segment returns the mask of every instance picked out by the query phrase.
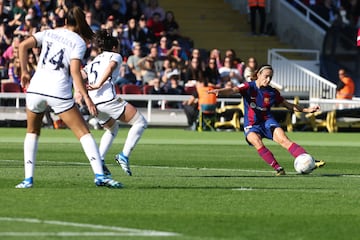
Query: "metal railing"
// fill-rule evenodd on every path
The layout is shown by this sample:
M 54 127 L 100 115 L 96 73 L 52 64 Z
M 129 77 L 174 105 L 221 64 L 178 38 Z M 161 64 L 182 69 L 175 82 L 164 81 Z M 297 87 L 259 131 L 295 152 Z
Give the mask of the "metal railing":
M 317 74 L 298 64 L 281 55 L 280 53 L 297 53 L 295 54 L 314 53 L 316 57 L 312 60 L 315 64 L 319 64 L 319 52 L 315 50 L 287 49 L 270 49 L 268 52 L 268 61 L 273 67 L 275 71 L 274 76 L 274 82 L 282 87 L 282 91 L 292 91 L 309 92 L 309 98 L 334 99 L 336 95 L 336 84 L 333 83 L 325 79 Z

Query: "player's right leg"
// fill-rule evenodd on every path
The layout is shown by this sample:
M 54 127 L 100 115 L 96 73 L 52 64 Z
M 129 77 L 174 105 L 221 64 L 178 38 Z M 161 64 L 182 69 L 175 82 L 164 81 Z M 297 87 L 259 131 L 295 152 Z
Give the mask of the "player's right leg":
M 42 121 L 44 114 L 43 112 L 38 113 L 32 112 L 38 109 L 36 107 L 32 107 L 31 102 L 28 98 L 27 102 L 31 107 L 32 111 L 28 108 L 26 108 L 27 120 L 27 132 L 24 141 L 24 163 L 25 177 L 23 181 L 15 186 L 15 188 L 31 188 L 33 185 L 35 165 L 36 161 L 36 157 L 38 146 L 38 140 L 40 133 L 41 129 Z
M 67 111 L 60 114 L 60 116 L 64 122 L 74 133 L 79 140 L 86 155 L 91 165 L 93 171 L 95 175 L 95 184 L 98 186 L 105 186 L 111 188 L 122 188 L 122 184 L 112 179 L 108 176 L 104 175 L 103 167 L 98 147 L 95 140 L 91 134 L 85 121 L 81 115 L 77 107 L 74 106 Z

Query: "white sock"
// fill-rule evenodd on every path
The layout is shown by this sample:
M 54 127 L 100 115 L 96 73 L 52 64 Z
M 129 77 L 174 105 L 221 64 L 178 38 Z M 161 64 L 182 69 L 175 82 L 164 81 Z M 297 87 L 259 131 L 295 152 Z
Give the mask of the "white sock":
M 90 162 L 94 174 L 98 174 L 103 175 L 103 171 L 102 164 L 100 156 L 98 147 L 93 137 L 90 133 L 88 133 L 81 137 L 80 140 L 82 147 L 86 155 Z
M 38 147 L 38 135 L 37 135 L 33 133 L 27 133 L 24 140 L 24 163 L 25 175 L 25 179 L 29 178 L 34 176 L 34 172 L 36 160 L 37 151 Z
M 123 149 L 123 154 L 128 157 L 129 157 L 132 151 L 141 137 L 143 133 L 147 126 L 147 122 L 143 116 L 138 111 L 134 116 L 128 123 L 132 125 L 128 133 Z
M 110 129 L 106 129 L 101 139 L 99 149 L 100 155 L 102 160 L 105 160 L 105 157 L 107 153 L 118 133 L 119 127 L 118 121 L 117 123 L 116 121 Z

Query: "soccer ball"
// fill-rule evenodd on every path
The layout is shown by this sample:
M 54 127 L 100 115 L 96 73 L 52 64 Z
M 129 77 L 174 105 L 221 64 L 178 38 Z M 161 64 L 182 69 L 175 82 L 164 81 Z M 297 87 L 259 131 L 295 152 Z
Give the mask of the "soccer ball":
M 299 155 L 299 156 L 295 158 L 294 163 L 294 167 L 297 173 L 304 174 L 308 174 L 312 172 L 315 167 L 315 162 L 314 158 L 310 155 L 306 153 L 302 154 Z

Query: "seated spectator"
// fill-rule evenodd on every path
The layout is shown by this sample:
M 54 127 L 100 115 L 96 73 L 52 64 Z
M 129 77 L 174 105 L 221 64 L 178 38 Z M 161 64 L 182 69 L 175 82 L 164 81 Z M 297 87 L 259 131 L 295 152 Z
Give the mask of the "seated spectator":
M 215 48 L 216 49 L 212 49 L 210 52 L 209 58 L 214 58 L 216 60 L 216 64 L 218 69 L 222 67 L 221 54 L 220 50 Z
M 123 85 L 128 84 L 136 84 L 136 77 L 130 70 L 127 64 L 123 62 L 120 68 L 120 73 L 118 77 L 114 82 L 116 84 L 121 88 Z
M 153 59 L 156 72 L 160 73 L 162 71 L 163 65 L 163 60 L 162 60 L 158 57 L 159 53 L 158 55 L 158 50 L 156 46 L 154 45 L 150 46 L 149 47 L 149 51 L 148 58 L 149 56 L 152 60 Z
M 178 42 L 179 41 L 174 40 L 171 47 L 168 51 L 167 53 L 167 57 L 168 57 L 175 61 L 178 65 L 183 66 L 188 59 L 188 57 L 186 53 L 181 47 Z
M 199 49 L 197 48 L 193 48 L 191 52 L 191 54 L 189 58 L 191 60 L 193 58 L 197 58 L 199 61 L 200 66 L 203 71 L 205 70 L 206 64 L 205 60 L 202 57 Z M 188 62 L 185 64 L 188 65 Z
M 34 53 L 31 51 L 28 55 L 28 63 L 27 65 L 28 71 L 32 77 L 35 72 L 37 67 L 37 61 Z
M 129 19 L 127 25 L 124 26 L 123 31 L 123 36 L 126 38 L 130 41 L 131 45 L 135 44 L 135 42 L 138 42 L 138 34 L 137 23 L 135 19 L 134 18 L 130 18 L 132 19 Z
M 25 20 L 25 18 L 27 11 L 25 5 L 24 0 L 15 0 L 15 5 L 12 9 L 12 13 L 15 19 L 16 18 L 19 20 L 14 24 L 18 26 Z
M 138 22 L 143 14 L 141 7 L 138 1 L 139 0 L 131 0 L 128 4 L 126 13 L 126 17 L 125 20 L 127 21 L 133 18 L 134 19 Z
M 67 14 L 64 9 L 60 9 L 59 13 L 54 15 L 53 22 L 53 28 L 62 27 L 65 25 L 65 21 L 66 15 Z
M 68 8 L 65 2 L 65 0 L 58 0 L 57 3 L 57 5 L 54 11 L 55 14 L 59 16 L 64 13 L 66 14 L 67 14 L 69 9 Z M 61 13 L 62 11 L 63 13 Z
M 7 62 L 3 56 L 2 57 L 3 49 L 0 48 L 0 82 L 2 78 L 3 79 L 4 79 L 8 78 L 7 71 Z
M 153 33 L 157 42 L 160 41 L 161 37 L 164 36 L 165 36 L 165 29 L 163 23 L 160 18 L 160 14 L 156 12 L 155 12 L 150 19 L 149 17 L 148 20 L 146 24 L 147 26 Z
M 105 23 L 105 22 L 107 18 L 106 11 L 103 7 L 103 5 L 102 0 L 95 0 L 90 7 L 90 11 L 92 14 L 94 24 L 95 23 L 100 26 L 101 26 L 101 24 Z
M 19 21 L 19 25 L 20 24 L 20 20 L 18 19 L 22 16 L 20 14 L 18 15 L 13 15 L 11 11 L 9 13 L 5 7 L 5 0 L 0 0 L 1 4 L 0 5 L 0 24 L 3 25 L 4 31 L 3 29 L 3 33 L 8 32 L 6 31 L 12 30 L 14 25 Z
M 195 83 L 197 81 L 204 81 L 204 73 L 201 68 L 199 60 L 196 58 L 192 58 L 189 65 L 186 68 L 184 74 L 184 84 L 188 84 L 187 85 Z
M 98 32 L 96 31 L 100 30 L 100 28 L 101 24 L 99 22 L 95 21 L 91 12 L 92 11 L 86 11 L 85 13 L 85 17 L 86 21 L 90 27 L 94 32 Z
M 178 23 L 177 22 L 175 19 L 174 12 L 172 11 L 167 11 L 165 14 L 165 18 L 163 22 L 166 37 L 171 41 L 175 40 L 179 40 L 180 36 L 181 37 Z
M 170 66 L 170 69 L 167 69 L 167 73 L 162 73 L 161 78 L 162 81 L 161 82 L 162 86 L 166 89 L 170 88 L 171 83 L 170 78 L 174 76 L 175 75 L 179 80 L 180 82 L 180 71 L 172 66 Z M 181 85 L 183 84 L 178 83 Z
M 162 68 L 160 72 L 159 73 L 160 77 L 159 75 L 162 84 L 166 84 L 167 83 L 169 79 L 168 78 L 169 74 L 174 70 L 172 66 L 171 61 L 169 58 L 165 58 L 162 62 Z
M 184 95 L 185 93 L 184 87 L 179 84 L 179 74 L 175 74 L 177 73 L 175 72 L 169 75 L 169 84 L 165 85 L 164 88 L 166 94 L 175 95 Z M 182 108 L 182 102 L 167 102 L 167 104 L 166 105 L 171 108 Z
M 41 15 L 43 16 L 41 16 L 37 26 L 38 31 L 42 31 L 44 30 L 51 29 L 52 27 L 52 23 L 49 19 L 48 17 L 48 13 L 46 12 Z
M 207 82 L 209 86 L 215 86 L 219 84 L 220 82 L 220 76 L 216 63 L 216 59 L 214 58 L 210 58 L 206 67 L 205 70 L 204 74 L 205 82 Z
M 258 64 L 256 59 L 254 58 L 256 57 L 251 57 L 249 58 L 248 58 L 244 72 L 244 78 L 246 81 L 251 82 L 253 79 L 255 72 L 258 67 Z
M 127 59 L 131 54 L 132 56 L 132 44 L 129 39 L 124 36 L 123 25 L 121 23 L 117 25 L 115 30 L 113 32 L 113 36 L 117 37 L 118 40 L 120 44 L 120 53 L 122 56 L 124 61 L 127 61 Z
M 6 34 L 6 28 L 5 23 L 1 23 L 0 21 L 0 41 L 1 57 L 7 47 L 10 45 L 11 45 L 12 40 L 11 36 L 8 35 L 10 34 Z M 1 15 L 0 17 L 1 19 Z
M 159 20 L 162 21 L 165 19 L 165 12 L 163 8 L 159 6 L 158 0 L 149 0 L 147 5 L 144 10 L 144 14 L 146 18 L 146 19 L 150 19 L 154 14 L 155 13 L 157 13 L 159 16 Z
M 165 94 L 165 92 L 162 86 L 161 87 L 161 82 L 159 78 L 155 78 L 153 81 L 153 87 L 150 92 L 150 94 Z M 155 105 L 159 107 L 160 105 L 161 107 L 161 102 L 160 104 L 156 103 Z
M 34 54 L 35 60 L 38 64 L 40 56 L 41 50 L 41 48 L 39 47 L 35 47 L 31 49 L 33 54 Z
M 235 67 L 239 72 L 242 77 L 245 66 L 244 68 L 245 63 L 239 58 L 236 55 L 236 53 L 234 49 L 227 49 L 225 53 L 225 57 L 230 57 L 232 59 L 232 63 L 233 67 Z
M 242 77 L 240 73 L 237 68 L 234 67 L 233 64 L 231 57 L 225 57 L 224 62 L 224 66 L 219 69 L 220 78 L 221 80 L 221 85 L 229 80 L 231 80 L 235 86 L 239 85 L 242 81 Z
M 115 17 L 113 15 L 109 15 L 107 18 L 105 23 L 101 25 L 101 29 L 105 29 L 109 31 L 109 32 L 113 32 L 116 24 L 115 23 Z
M 115 24 L 124 23 L 125 23 L 127 9 L 126 0 L 113 0 L 111 4 L 111 8 L 107 13 L 108 16 L 114 16 L 114 20 Z
M 127 64 L 129 68 L 130 71 L 135 75 L 136 79 L 139 83 L 140 85 L 141 81 L 141 69 L 139 63 L 139 62 L 141 58 L 141 48 L 139 44 L 135 44 L 133 48 L 133 54 L 129 56 L 127 60 Z
M 153 80 L 156 78 L 158 78 L 158 75 L 155 69 L 154 61 L 155 60 L 150 57 L 145 57 L 141 59 L 140 59 L 138 63 L 141 69 L 140 74 L 141 72 L 141 85 L 146 85 L 144 84 L 153 85 Z
M 160 40 L 158 46 L 158 52 L 159 58 L 163 60 L 164 59 L 168 57 L 168 51 L 169 51 L 167 43 L 167 39 L 164 35 Z
M 35 29 L 39 25 L 41 17 L 41 12 L 37 12 L 35 5 L 33 6 L 28 8 L 27 15 L 31 16 L 31 24 Z
M 9 64 L 8 71 L 8 79 L 6 80 L 1 80 L 1 82 L 10 82 L 18 84 L 21 88 L 21 76 L 20 59 L 18 58 L 13 58 Z
M 155 94 L 160 95 L 165 94 L 164 88 L 161 86 L 161 82 L 159 78 L 157 78 L 153 80 L 153 86 L 150 91 L 149 94 Z M 160 101 L 152 101 L 152 107 L 162 108 L 162 101 L 158 100 Z
M 156 42 L 156 38 L 154 34 L 151 29 L 147 27 L 145 17 L 141 17 L 138 23 L 139 28 L 138 29 L 138 40 L 142 48 L 142 52 L 145 54 L 148 54 L 149 52 L 150 47 Z
M 34 27 L 33 26 L 31 20 L 32 22 L 32 16 L 30 15 L 26 15 L 25 20 L 22 24 L 15 29 L 13 33 L 14 35 L 19 37 L 22 39 L 26 38 L 35 33 L 37 29 Z
M 11 60 L 16 57 L 18 57 L 18 49 L 20 42 L 21 41 L 19 37 L 14 37 L 11 42 L 11 45 L 7 47 L 4 53 L 3 54 L 4 59 L 7 61 L 7 66 Z

